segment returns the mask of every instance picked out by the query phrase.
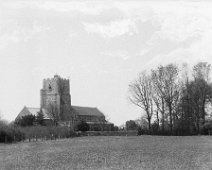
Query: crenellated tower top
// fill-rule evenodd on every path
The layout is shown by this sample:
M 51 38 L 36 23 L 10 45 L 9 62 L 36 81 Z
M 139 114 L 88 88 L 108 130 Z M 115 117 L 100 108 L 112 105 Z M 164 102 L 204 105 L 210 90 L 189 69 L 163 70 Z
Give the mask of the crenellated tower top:
M 66 79 L 62 78 L 58 75 L 54 75 L 54 77 L 52 78 L 48 78 L 43 80 L 43 86 L 42 90 L 48 92 L 48 93 L 61 94 L 61 93 L 66 94 L 70 94 L 69 81 L 69 79 Z

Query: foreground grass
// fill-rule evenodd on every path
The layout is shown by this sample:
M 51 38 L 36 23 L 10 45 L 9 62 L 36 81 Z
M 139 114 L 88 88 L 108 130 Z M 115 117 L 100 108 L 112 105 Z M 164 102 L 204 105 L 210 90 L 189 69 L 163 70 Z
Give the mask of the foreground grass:
M 3 144 L 0 145 L 0 169 L 24 169 L 28 170 L 35 169 L 79 169 L 77 170 L 88 169 L 92 170 L 99 169 L 111 169 L 115 170 L 122 169 L 130 169 L 134 170 L 139 169 L 161 169 L 165 170 L 180 169 L 184 170 L 197 169 L 211 169 L 212 165 L 212 137 L 197 136 L 189 137 L 173 137 L 151 136 L 142 136 L 138 137 L 84 137 L 69 139 L 54 141 L 23 143 L 11 144 L 7 145 Z

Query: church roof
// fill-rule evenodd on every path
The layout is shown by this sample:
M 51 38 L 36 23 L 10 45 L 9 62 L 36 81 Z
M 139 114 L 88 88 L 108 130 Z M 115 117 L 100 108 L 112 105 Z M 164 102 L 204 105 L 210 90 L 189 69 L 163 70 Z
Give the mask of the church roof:
M 24 107 L 18 115 L 16 119 L 19 118 L 20 118 L 27 115 L 32 115 L 36 116 L 37 114 L 40 110 L 40 108 L 28 107 L 24 106 Z M 46 119 L 49 119 L 49 117 L 44 110 L 42 110 L 44 115 L 45 120 Z
M 72 106 L 73 109 L 75 109 L 73 110 L 77 112 L 77 114 L 83 116 L 83 115 L 86 116 L 94 116 L 101 117 L 105 115 L 101 112 L 101 111 L 96 108 L 92 107 L 86 107 L 76 106 Z
M 71 106 L 75 113 L 76 114 L 80 116 L 91 116 L 104 117 L 104 115 L 101 111 L 96 108 L 92 107 L 87 107 L 75 106 Z M 32 115 L 36 116 L 37 114 L 40 110 L 40 108 L 28 107 L 24 106 L 24 107 L 21 111 L 16 118 L 17 119 L 27 115 Z M 44 115 L 44 119 L 50 119 L 50 118 L 45 110 L 46 109 L 42 109 Z M 69 119 L 69 114 L 65 116 L 64 119 Z
M 37 108 L 26 107 L 31 114 L 33 115 L 37 115 L 37 114 L 40 110 L 41 109 Z

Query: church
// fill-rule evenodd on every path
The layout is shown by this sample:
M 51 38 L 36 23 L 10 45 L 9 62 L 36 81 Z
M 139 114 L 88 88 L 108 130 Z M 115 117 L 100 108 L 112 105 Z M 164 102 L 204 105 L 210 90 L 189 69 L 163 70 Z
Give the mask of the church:
M 105 116 L 98 108 L 92 107 L 71 106 L 71 101 L 70 88 L 69 79 L 64 79 L 57 75 L 56 75 L 52 78 L 44 79 L 43 82 L 43 86 L 41 90 L 40 91 L 40 108 L 24 107 L 21 111 L 16 118 L 16 120 L 19 119 L 24 116 L 29 115 L 35 115 L 35 117 L 40 110 L 43 112 L 45 122 L 50 124 L 51 123 L 53 119 L 57 119 L 59 125 L 65 125 L 73 128 L 77 126 L 81 121 L 85 121 L 89 126 L 89 130 L 93 131 L 98 130 L 110 130 L 113 128 L 113 124 L 106 121 Z

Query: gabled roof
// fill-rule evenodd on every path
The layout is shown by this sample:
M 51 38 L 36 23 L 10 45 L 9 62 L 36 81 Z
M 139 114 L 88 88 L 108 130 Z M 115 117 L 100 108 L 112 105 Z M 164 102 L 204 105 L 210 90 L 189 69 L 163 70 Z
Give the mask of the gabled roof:
M 36 116 L 37 114 L 40 110 L 40 108 L 26 107 L 25 105 L 24 107 L 21 111 L 16 118 L 17 119 L 27 115 L 32 115 Z M 45 110 L 42 110 L 44 115 L 44 119 L 49 119 L 49 117 L 46 112 Z
M 64 118 L 62 119 L 67 120 L 71 119 L 71 113 L 73 111 L 76 115 L 83 116 L 89 116 L 104 117 L 104 114 L 96 108 L 92 107 L 85 107 L 75 106 L 71 106 L 72 110 L 70 114 L 64 115 L 63 114 Z M 17 119 L 27 115 L 32 115 L 36 116 L 37 114 L 40 110 L 40 108 L 28 107 L 24 106 L 24 107 L 21 111 L 16 118 Z M 49 117 L 45 109 L 42 109 L 44 115 L 44 119 L 50 119 L 50 115 Z
M 40 110 L 40 108 L 36 108 L 26 107 L 31 114 L 33 115 L 37 115 L 37 114 Z
M 76 113 L 81 116 L 85 115 L 86 116 L 91 116 L 104 117 L 104 114 L 96 108 L 90 107 L 85 107 L 75 106 L 71 106 Z

